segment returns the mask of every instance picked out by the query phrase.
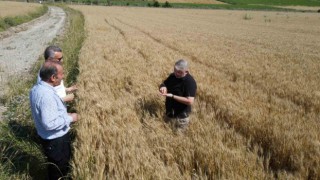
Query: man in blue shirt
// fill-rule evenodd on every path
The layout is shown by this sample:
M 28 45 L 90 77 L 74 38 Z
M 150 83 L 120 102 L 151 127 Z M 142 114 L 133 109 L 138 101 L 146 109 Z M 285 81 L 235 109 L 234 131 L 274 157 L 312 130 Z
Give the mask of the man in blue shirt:
M 41 81 L 32 88 L 30 92 L 30 101 L 32 114 L 38 134 L 41 138 L 44 152 L 50 163 L 48 169 L 49 179 L 58 179 L 64 176 L 66 176 L 69 170 L 69 163 L 71 156 L 71 143 L 69 133 L 71 123 L 78 120 L 77 113 L 67 113 L 67 110 L 62 100 L 56 93 L 54 87 L 59 85 L 64 76 L 62 67 L 59 63 L 53 62 L 45 62 L 40 71 Z

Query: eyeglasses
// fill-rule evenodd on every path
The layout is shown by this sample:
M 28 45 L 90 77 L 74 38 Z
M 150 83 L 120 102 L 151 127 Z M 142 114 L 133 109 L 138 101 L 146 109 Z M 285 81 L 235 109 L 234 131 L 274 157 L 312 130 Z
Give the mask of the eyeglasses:
M 63 56 L 59 58 L 55 58 L 59 61 L 61 61 L 63 58 Z

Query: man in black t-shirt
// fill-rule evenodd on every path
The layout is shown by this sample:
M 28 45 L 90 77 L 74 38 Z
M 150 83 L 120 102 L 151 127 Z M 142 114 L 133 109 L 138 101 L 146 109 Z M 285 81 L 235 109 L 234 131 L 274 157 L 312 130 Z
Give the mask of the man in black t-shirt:
M 181 59 L 176 62 L 174 68 L 174 72 L 170 74 L 168 78 L 161 84 L 159 88 L 160 94 L 166 98 L 165 104 L 166 110 L 166 121 L 171 123 L 175 129 L 180 130 L 185 130 L 189 123 L 189 115 L 191 112 L 191 105 L 193 104 L 197 89 L 197 85 L 193 77 L 189 74 L 187 61 Z

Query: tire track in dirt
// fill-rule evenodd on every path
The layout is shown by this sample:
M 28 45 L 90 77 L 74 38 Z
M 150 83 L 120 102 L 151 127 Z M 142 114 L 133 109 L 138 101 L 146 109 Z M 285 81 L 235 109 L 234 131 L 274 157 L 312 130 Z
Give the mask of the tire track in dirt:
M 7 82 L 9 81 L 11 77 L 17 76 L 28 73 L 34 64 L 42 54 L 47 45 L 52 41 L 55 37 L 63 32 L 66 16 L 66 14 L 61 8 L 57 7 L 49 7 L 47 14 L 28 23 L 23 24 L 19 26 L 13 28 L 3 33 L 2 40 L 0 37 L 0 97 L 3 97 Z M 5 112 L 5 107 L 0 104 L 0 121 L 3 110 Z M 22 32 L 15 32 L 20 30 Z

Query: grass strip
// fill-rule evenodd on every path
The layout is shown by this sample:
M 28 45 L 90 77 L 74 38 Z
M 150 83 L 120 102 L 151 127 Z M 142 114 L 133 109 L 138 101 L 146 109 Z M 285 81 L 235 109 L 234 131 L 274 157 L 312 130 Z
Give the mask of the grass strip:
M 237 10 L 254 10 L 273 11 L 298 11 L 296 10 L 289 9 L 285 8 L 282 8 L 264 5 L 246 5 L 238 4 L 232 5 L 234 4 L 202 4 L 184 3 L 169 3 L 175 8 L 186 8 L 205 9 L 218 9 Z
M 48 7 L 45 5 L 42 6 L 37 8 L 36 11 L 28 13 L 27 15 L 23 15 L 11 17 L 10 16 L 6 17 L 0 18 L 0 32 L 3 31 L 7 30 L 8 28 L 22 24 L 30 21 L 43 15 L 48 11 Z
M 175 8 L 196 9 L 217 9 L 238 10 L 251 10 L 272 11 L 285 11 L 302 12 L 302 10 L 297 10 L 285 8 L 278 7 L 274 7 L 270 5 L 256 4 L 240 4 L 242 3 L 234 4 L 236 3 L 230 4 L 208 4 L 186 3 L 172 3 L 168 1 L 168 3 L 162 3 L 155 1 L 156 2 L 148 1 L 110 1 L 110 5 L 115 6 L 120 6 L 141 7 L 149 7 L 162 8 Z M 91 2 L 95 5 L 107 5 L 107 2 L 103 1 L 99 1 L 101 2 Z M 81 2 L 90 5 L 92 3 L 86 1 Z
M 0 123 L 0 179 L 45 179 L 47 161 L 42 152 L 31 115 L 29 103 L 29 92 L 34 83 L 41 64 L 42 64 L 44 60 L 42 56 L 35 64 L 33 69 L 29 76 L 22 78 L 22 76 L 13 78 L 8 85 L 9 89 L 4 99 L 8 110 L 4 114 L 4 121 Z M 68 16 L 67 21 L 66 31 L 64 35 L 54 40 L 51 44 L 59 45 L 63 50 L 64 54 L 64 70 L 67 78 L 65 82 L 72 83 L 76 81 L 76 77 L 78 73 L 78 67 L 77 63 L 78 59 L 78 55 L 85 37 L 84 34 L 84 18 L 81 13 L 65 6 L 61 6 L 66 12 Z
M 320 0 L 218 0 L 229 4 L 241 4 L 245 5 L 254 4 L 273 5 L 280 6 L 320 6 Z

